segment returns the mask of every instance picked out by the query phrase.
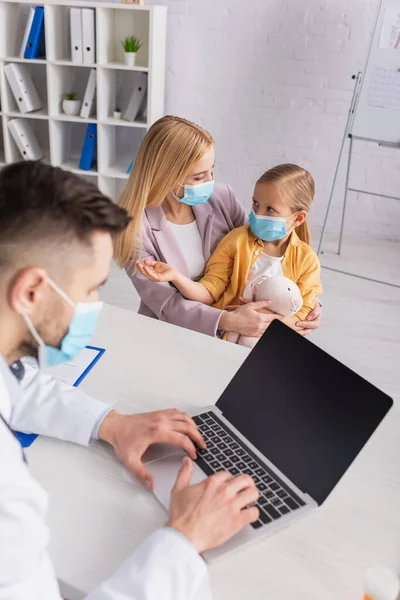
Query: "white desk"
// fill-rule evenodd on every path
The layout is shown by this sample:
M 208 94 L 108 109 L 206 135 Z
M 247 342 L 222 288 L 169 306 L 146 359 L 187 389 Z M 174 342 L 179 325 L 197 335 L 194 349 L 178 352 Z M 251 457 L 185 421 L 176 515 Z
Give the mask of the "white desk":
M 215 599 L 244 600 L 268 600 L 361 600 L 362 580 L 366 568 L 378 562 L 400 567 L 400 420 L 396 406 L 355 464 L 323 506 L 283 531 L 221 560 L 210 568 Z M 51 552 L 59 578 L 82 592 L 69 598 L 79 598 L 111 574 L 148 533 L 165 522 L 165 514 L 153 496 L 138 485 L 103 444 L 96 443 L 89 449 L 39 437 L 28 451 L 29 463 L 33 473 L 50 494 L 49 522 L 52 532 Z M 189 411 L 215 401 L 247 355 L 245 349 L 112 307 L 106 306 L 93 344 L 107 348 L 106 353 L 84 382 L 83 389 L 92 394 L 118 401 L 117 407 L 124 412 L 139 412 L 175 406 Z

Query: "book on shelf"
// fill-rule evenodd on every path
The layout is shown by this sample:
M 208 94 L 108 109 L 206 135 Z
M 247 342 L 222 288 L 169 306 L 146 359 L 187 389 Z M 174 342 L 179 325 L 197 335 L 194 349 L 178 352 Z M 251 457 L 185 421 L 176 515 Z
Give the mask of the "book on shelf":
M 44 16 L 44 8 L 40 6 L 35 6 L 34 13 L 28 36 L 24 53 L 24 58 L 29 59 L 44 58 L 46 53 L 45 48 Z
M 28 113 L 43 108 L 43 104 L 41 100 L 27 68 L 25 65 L 16 63 L 9 63 L 4 69 L 6 77 L 18 107 L 21 113 Z
M 136 118 L 141 108 L 146 97 L 147 87 L 147 73 L 137 72 L 135 74 L 135 80 L 131 96 L 127 106 L 123 114 L 123 119 L 131 122 L 135 121 Z
M 38 160 L 43 158 L 44 154 L 39 144 L 35 134 L 28 120 L 23 118 L 16 118 L 9 121 L 7 125 L 11 135 L 24 160 Z
M 26 20 L 24 32 L 20 47 L 19 56 L 19 58 L 24 58 L 25 51 L 28 39 L 32 24 L 35 12 L 35 11 L 34 7 L 30 6 L 26 15 Z
M 82 104 L 80 115 L 83 118 L 89 118 L 93 113 L 95 104 L 96 92 L 96 70 L 91 68 Z
M 79 163 L 79 168 L 83 170 L 89 171 L 92 167 L 94 162 L 96 153 L 97 133 L 97 128 L 96 124 L 90 123 L 86 127 L 86 132 Z

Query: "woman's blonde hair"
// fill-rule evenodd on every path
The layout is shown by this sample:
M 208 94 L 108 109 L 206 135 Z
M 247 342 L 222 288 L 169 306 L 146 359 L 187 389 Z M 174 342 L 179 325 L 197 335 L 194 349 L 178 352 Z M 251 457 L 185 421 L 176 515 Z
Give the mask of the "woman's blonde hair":
M 305 169 L 293 164 L 281 164 L 267 171 L 258 179 L 257 184 L 267 183 L 273 183 L 282 197 L 288 199 L 294 211 L 304 211 L 309 212 L 315 193 L 315 185 L 313 177 Z M 310 245 L 311 237 L 307 218 L 303 223 L 296 228 L 297 234 L 301 240 Z
M 207 152 L 213 144 L 213 138 L 208 132 L 199 126 L 185 119 L 173 116 L 165 116 L 153 124 L 142 141 L 127 184 L 119 200 L 119 205 L 127 211 L 132 220 L 128 228 L 115 239 L 114 248 L 114 256 L 117 263 L 121 268 L 127 267 L 135 257 L 137 246 L 141 247 L 141 227 L 144 212 L 146 208 L 159 206 L 178 183 L 183 183 L 188 174 L 193 167 Z

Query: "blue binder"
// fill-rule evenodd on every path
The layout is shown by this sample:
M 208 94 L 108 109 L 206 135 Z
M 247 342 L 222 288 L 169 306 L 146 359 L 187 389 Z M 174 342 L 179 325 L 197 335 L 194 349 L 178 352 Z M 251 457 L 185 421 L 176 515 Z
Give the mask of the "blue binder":
M 26 46 L 24 54 L 24 58 L 29 59 L 41 58 L 45 57 L 45 44 L 44 21 L 44 7 L 36 6 L 35 11 Z
M 95 154 L 97 138 L 97 128 L 96 124 L 88 123 L 84 143 L 82 149 L 79 165 L 79 168 L 87 171 L 91 169 L 93 162 Z
M 134 160 L 133 158 L 131 162 L 129 165 L 127 170 L 126 171 L 127 174 L 130 174 L 131 171 L 133 166 Z
M 78 387 L 95 365 L 98 362 L 105 352 L 106 349 L 92 346 L 87 346 L 89 349 L 97 351 L 97 354 L 92 361 L 88 366 L 84 372 L 80 375 L 73 385 L 73 387 Z M 30 434 L 19 432 L 14 431 L 15 436 L 19 441 L 22 447 L 25 448 L 29 447 L 35 440 L 38 437 L 37 434 Z

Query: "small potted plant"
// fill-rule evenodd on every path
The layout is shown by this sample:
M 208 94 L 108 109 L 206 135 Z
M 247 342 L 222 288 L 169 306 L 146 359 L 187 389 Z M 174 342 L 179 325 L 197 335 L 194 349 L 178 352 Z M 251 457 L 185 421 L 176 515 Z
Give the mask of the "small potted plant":
M 71 92 L 65 94 L 62 106 L 64 113 L 69 116 L 76 116 L 79 114 L 81 107 L 81 100 L 77 99 L 77 95 L 75 92 Z
M 113 115 L 115 119 L 121 119 L 121 114 L 122 116 L 121 110 L 119 108 L 115 108 L 113 112 Z
M 132 36 L 127 37 L 121 42 L 124 48 L 124 52 L 125 64 L 130 67 L 134 67 L 136 63 L 136 54 L 142 46 L 142 43 L 138 37 L 132 35 Z

